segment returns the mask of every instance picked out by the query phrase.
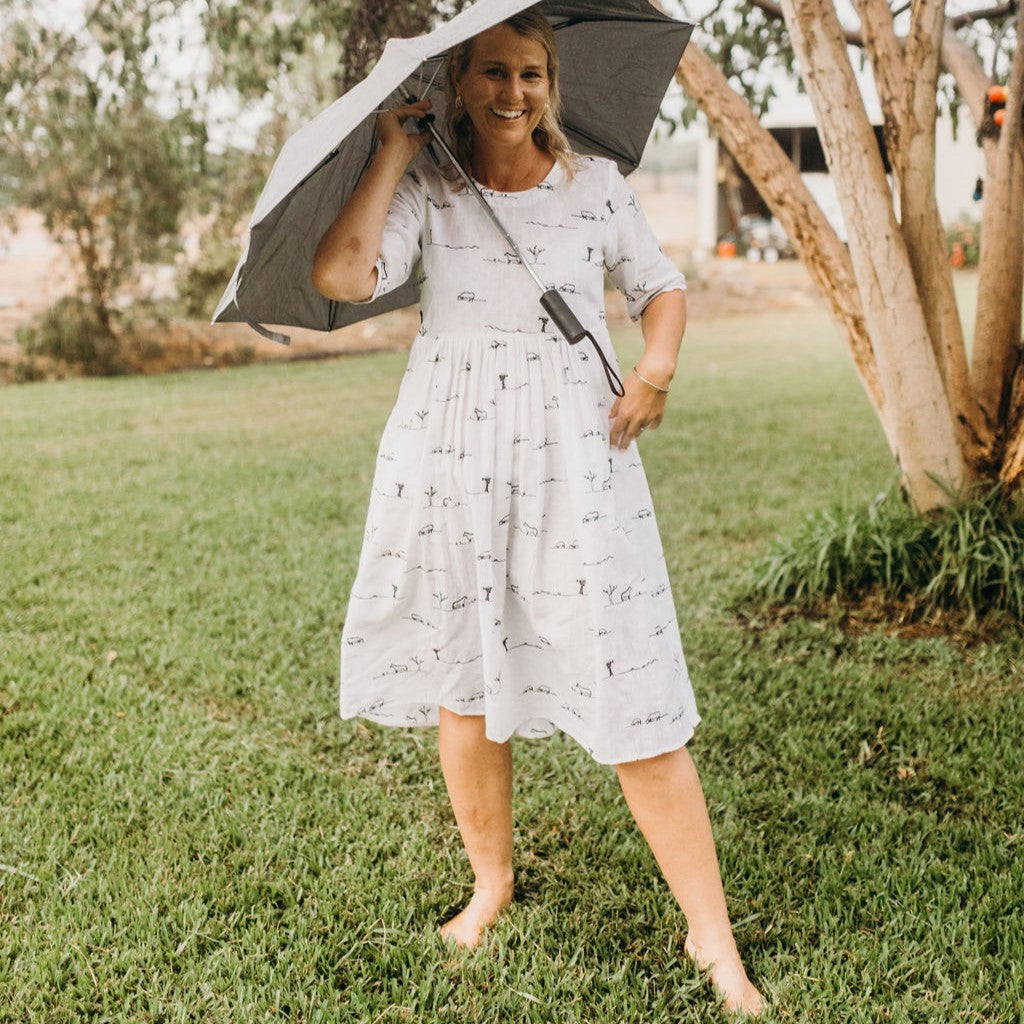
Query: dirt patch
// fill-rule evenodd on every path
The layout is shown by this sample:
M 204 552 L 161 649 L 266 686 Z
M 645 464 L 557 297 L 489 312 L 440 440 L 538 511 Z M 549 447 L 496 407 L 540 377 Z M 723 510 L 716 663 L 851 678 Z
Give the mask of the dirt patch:
M 44 228 L 42 216 L 26 211 L 18 216 L 12 228 L 0 224 L 0 354 L 11 346 L 16 329 L 47 309 L 58 299 L 72 290 L 74 282 L 73 269 L 64 252 L 52 240 Z
M 927 612 L 914 600 L 896 601 L 873 594 L 839 600 L 822 600 L 811 606 L 783 604 L 736 610 L 733 619 L 735 624 L 756 635 L 778 628 L 795 619 L 803 621 L 810 620 L 834 625 L 847 637 L 857 637 L 880 633 L 904 640 L 939 637 L 952 641 L 964 649 L 999 640 L 1005 633 L 1019 631 L 1019 625 L 1006 616 L 995 614 L 977 619 L 958 609 L 940 609 Z
M 702 264 L 691 278 L 688 288 L 688 314 L 691 321 L 712 320 L 724 317 L 757 315 L 769 310 L 787 309 L 800 310 L 817 307 L 822 303 L 815 287 L 802 263 L 795 260 L 780 261 L 773 264 L 748 262 L 741 259 L 715 259 Z

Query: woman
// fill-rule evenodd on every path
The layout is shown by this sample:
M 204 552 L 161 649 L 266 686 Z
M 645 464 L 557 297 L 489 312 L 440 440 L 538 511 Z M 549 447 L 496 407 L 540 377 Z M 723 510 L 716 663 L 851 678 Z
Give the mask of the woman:
M 574 156 L 558 126 L 557 54 L 546 19 L 526 12 L 475 37 L 449 55 L 448 104 L 456 150 L 541 278 L 558 288 L 614 359 L 603 321 L 604 272 L 609 271 L 643 328 L 645 353 L 613 402 L 598 358 L 561 340 L 542 313 L 535 284 L 464 186 L 427 165 L 406 171 L 429 137 L 405 132 L 404 123 L 424 116 L 429 103 L 411 104 L 380 115 L 377 126 L 381 145 L 355 191 L 319 244 L 313 271 L 317 289 L 336 301 L 369 301 L 419 271 L 422 319 L 395 407 L 382 436 L 363 549 L 343 634 L 341 713 L 391 724 L 438 724 L 440 757 L 449 796 L 475 878 L 473 897 L 441 931 L 460 945 L 473 947 L 513 897 L 511 736 L 569 732 L 600 762 L 615 764 L 625 797 L 689 923 L 686 951 L 711 976 L 729 1008 L 757 1013 L 763 1000 L 744 972 L 731 931 L 704 796 L 686 744 L 699 720 L 686 671 L 663 555 L 635 440 L 661 422 L 685 323 L 684 279 L 661 253 L 628 186 L 610 161 Z

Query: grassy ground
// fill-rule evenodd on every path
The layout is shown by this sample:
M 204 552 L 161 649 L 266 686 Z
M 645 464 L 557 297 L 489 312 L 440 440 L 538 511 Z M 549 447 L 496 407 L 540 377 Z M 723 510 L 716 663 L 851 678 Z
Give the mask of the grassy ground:
M 389 354 L 324 363 L 139 379 L 74 381 L 0 392 L 0 1019 L 4 1022 L 609 1022 L 697 1022 L 718 1019 L 699 977 L 681 958 L 682 921 L 625 809 L 611 770 L 594 764 L 566 737 L 516 745 L 519 900 L 481 952 L 454 955 L 435 939 L 435 928 L 468 894 L 470 879 L 446 802 L 432 732 L 399 732 L 336 720 L 336 648 L 361 534 L 376 441 L 404 362 Z M 644 445 L 675 585 L 683 636 L 705 722 L 691 746 L 704 778 L 741 950 L 781 1021 L 1007 1022 L 1024 1020 L 1024 641 L 1014 637 L 967 648 L 941 638 L 902 640 L 882 632 L 848 638 L 832 625 L 799 620 L 754 632 L 737 625 L 724 608 L 746 559 L 799 517 L 837 497 L 868 498 L 893 480 L 887 453 L 847 359 L 818 311 L 693 325 L 668 420 Z M 624 363 L 637 353 L 635 335 L 619 339 Z

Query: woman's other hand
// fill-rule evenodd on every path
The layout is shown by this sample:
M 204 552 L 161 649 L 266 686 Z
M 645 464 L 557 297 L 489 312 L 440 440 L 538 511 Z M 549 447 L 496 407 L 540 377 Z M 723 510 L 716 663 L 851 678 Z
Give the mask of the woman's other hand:
M 616 399 L 609 412 L 611 423 L 609 434 L 611 447 L 623 450 L 645 430 L 654 429 L 662 422 L 669 387 L 675 372 L 678 354 L 686 323 L 685 295 L 681 290 L 673 289 L 654 296 L 643 311 L 641 321 L 645 344 L 644 355 L 624 380 L 624 395 Z
M 609 438 L 611 447 L 624 450 L 646 430 L 656 429 L 662 421 L 668 393 L 659 390 L 643 380 L 634 371 L 625 376 L 623 384 L 625 394 L 615 400 L 609 412 L 610 425 Z M 662 387 L 662 382 L 653 377 L 647 378 Z

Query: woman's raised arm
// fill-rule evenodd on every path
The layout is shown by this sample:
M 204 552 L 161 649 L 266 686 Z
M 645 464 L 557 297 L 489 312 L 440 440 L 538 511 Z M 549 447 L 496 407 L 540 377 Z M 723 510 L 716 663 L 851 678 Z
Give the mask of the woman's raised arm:
M 381 113 L 377 120 L 377 134 L 382 144 L 351 196 L 319 242 L 313 263 L 312 280 L 317 290 L 327 298 L 343 301 L 363 301 L 373 294 L 377 281 L 376 264 L 391 199 L 407 167 L 430 138 L 428 133 L 407 135 L 402 126 L 410 117 L 421 118 L 430 107 L 428 100 Z

